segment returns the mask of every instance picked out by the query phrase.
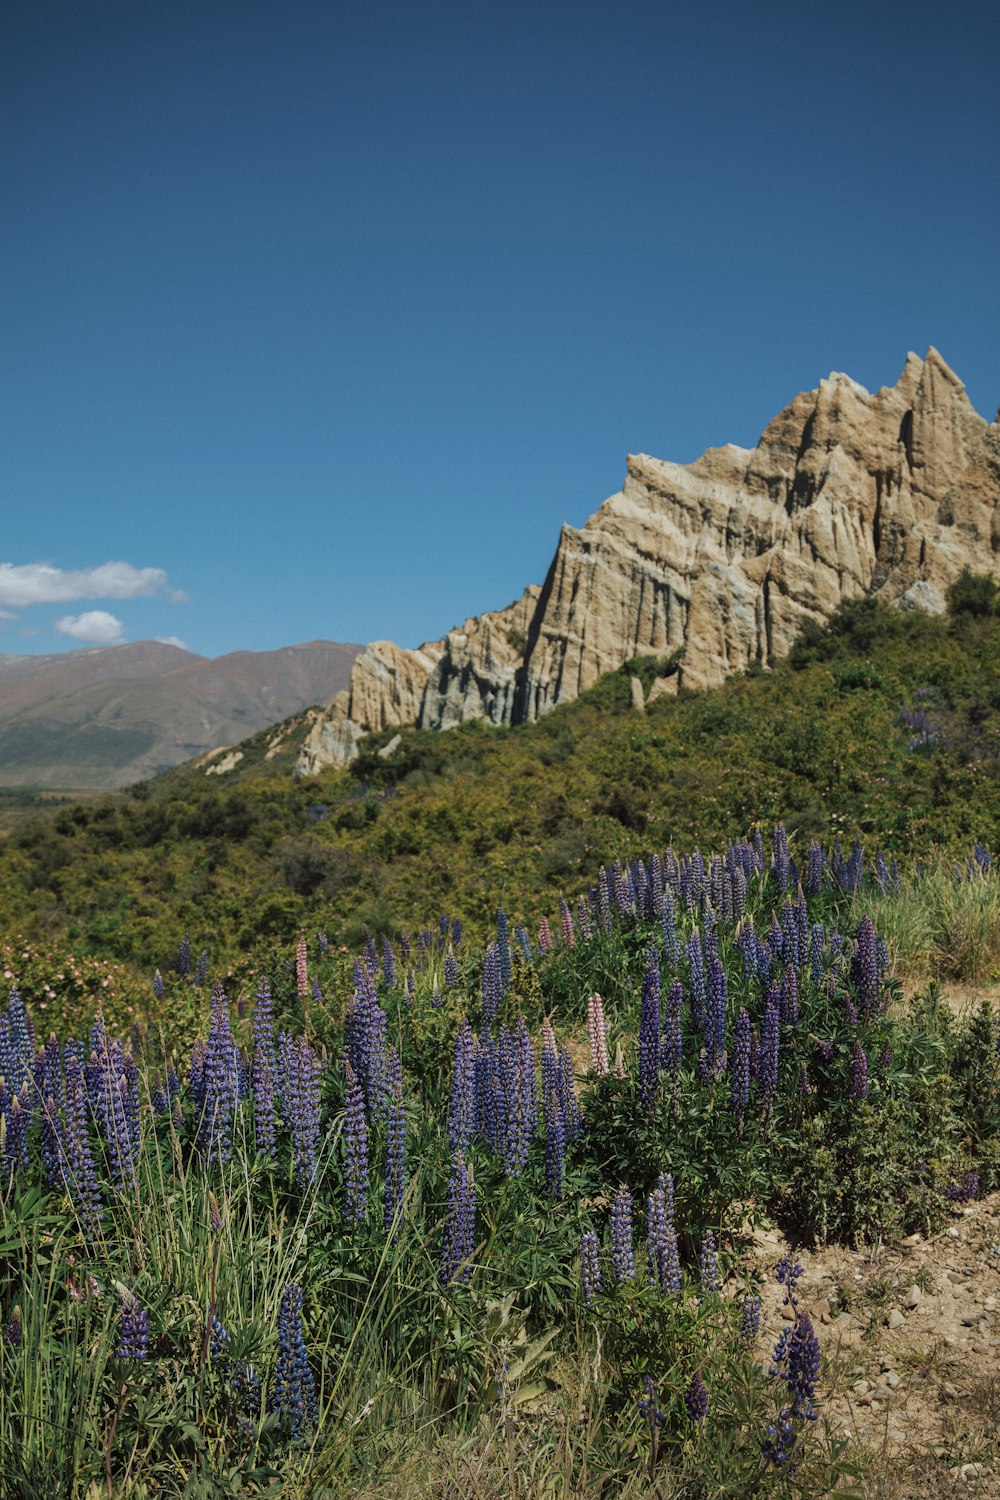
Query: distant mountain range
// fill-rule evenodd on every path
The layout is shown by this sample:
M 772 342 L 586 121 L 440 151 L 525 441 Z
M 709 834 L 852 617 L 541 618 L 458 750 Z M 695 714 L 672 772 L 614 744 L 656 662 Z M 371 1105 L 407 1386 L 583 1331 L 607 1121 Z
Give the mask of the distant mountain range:
M 48 656 L 0 654 L 0 785 L 79 789 L 122 787 L 247 737 L 310 706 L 327 702 L 346 685 L 360 645 L 317 641 L 266 652 L 237 652 L 211 659 L 157 641 L 142 641 L 118 646 L 76 650 Z

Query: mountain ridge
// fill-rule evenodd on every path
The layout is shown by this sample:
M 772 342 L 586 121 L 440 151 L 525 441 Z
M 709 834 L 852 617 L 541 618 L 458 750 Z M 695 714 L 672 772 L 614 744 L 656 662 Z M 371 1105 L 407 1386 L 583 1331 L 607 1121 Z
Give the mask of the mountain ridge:
M 229 745 L 328 698 L 347 682 L 357 644 L 316 641 L 265 652 L 236 651 L 211 659 L 162 642 L 144 641 L 36 657 L 0 656 L 0 785 L 113 789 L 129 785 L 201 755 Z
M 440 639 L 407 651 L 385 640 L 369 644 L 354 663 L 349 685 L 315 721 L 297 766 L 302 775 L 355 758 L 362 735 L 405 724 L 444 729 L 477 717 L 504 724 L 529 721 L 577 695 L 637 653 L 673 657 L 673 671 L 652 686 L 656 694 L 716 685 L 734 672 L 772 664 L 785 655 L 804 624 L 828 620 L 842 601 L 871 593 L 903 607 L 942 611 L 947 588 L 964 567 L 997 574 L 1000 549 L 1000 427 L 976 414 L 959 379 L 933 346 L 923 360 L 911 353 L 896 384 L 871 393 L 850 377 L 834 371 L 812 391 L 798 394 L 767 426 L 754 449 L 725 444 L 684 465 L 639 454 L 627 458 L 625 484 L 579 528 L 564 524 L 544 584 L 531 586 L 507 608 L 472 617 Z

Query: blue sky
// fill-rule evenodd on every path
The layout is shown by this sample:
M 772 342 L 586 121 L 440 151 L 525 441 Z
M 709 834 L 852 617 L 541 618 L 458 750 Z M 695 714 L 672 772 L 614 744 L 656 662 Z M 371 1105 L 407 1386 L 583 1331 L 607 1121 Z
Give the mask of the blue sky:
M 1000 28 L 995 6 L 717 4 L 347 0 L 146 4 L 8 0 L 0 27 L 0 381 L 0 651 L 49 652 L 96 640 L 176 637 L 208 655 L 319 638 L 417 643 L 542 581 L 563 521 L 581 524 L 620 483 L 630 450 L 686 461 L 725 440 L 750 445 L 780 406 L 835 368 L 874 388 L 896 380 L 908 350 L 937 345 L 988 418 L 1000 403 L 1000 115 L 995 74 Z

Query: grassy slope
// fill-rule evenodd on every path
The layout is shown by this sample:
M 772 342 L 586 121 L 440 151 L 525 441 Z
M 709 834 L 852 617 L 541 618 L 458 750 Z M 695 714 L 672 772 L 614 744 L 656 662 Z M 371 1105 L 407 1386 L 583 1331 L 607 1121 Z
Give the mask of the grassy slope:
M 473 723 L 447 734 L 409 732 L 387 763 L 371 751 L 352 768 L 300 782 L 289 773 L 304 722 L 293 722 L 287 748 L 269 762 L 264 757 L 274 729 L 248 742 L 238 771 L 217 779 L 182 767 L 125 795 L 24 823 L 0 844 L 0 929 L 68 940 L 75 947 L 149 965 L 168 963 L 180 930 L 218 959 L 266 938 L 290 942 L 301 927 L 325 926 L 333 939 L 354 944 L 364 924 L 389 930 L 425 927 L 442 910 L 482 928 L 501 902 L 519 919 L 551 911 L 556 891 L 571 893 L 589 883 L 601 862 L 668 845 L 714 848 L 760 819 L 805 836 L 842 834 L 916 857 L 938 846 L 957 853 L 976 840 L 1000 843 L 1000 620 L 907 618 L 866 604 L 851 606 L 830 631 L 811 633 L 777 671 L 734 679 L 713 692 L 657 701 L 644 716 L 629 710 L 628 667 L 534 725 L 504 730 Z M 910 748 L 916 730 L 900 721 L 901 711 L 926 713 L 937 742 L 928 750 Z M 650 683 L 658 665 L 646 660 L 631 667 Z

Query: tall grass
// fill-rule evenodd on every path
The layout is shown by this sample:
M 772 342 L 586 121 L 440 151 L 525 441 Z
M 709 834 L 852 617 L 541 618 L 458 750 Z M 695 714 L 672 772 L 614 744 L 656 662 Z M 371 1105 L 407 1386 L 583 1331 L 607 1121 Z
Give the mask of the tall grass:
M 855 922 L 868 910 L 900 976 L 913 979 L 938 979 L 974 984 L 1000 979 L 1000 872 L 996 867 L 970 872 L 940 863 L 905 874 L 898 890 L 868 887 L 854 899 L 849 920 Z

